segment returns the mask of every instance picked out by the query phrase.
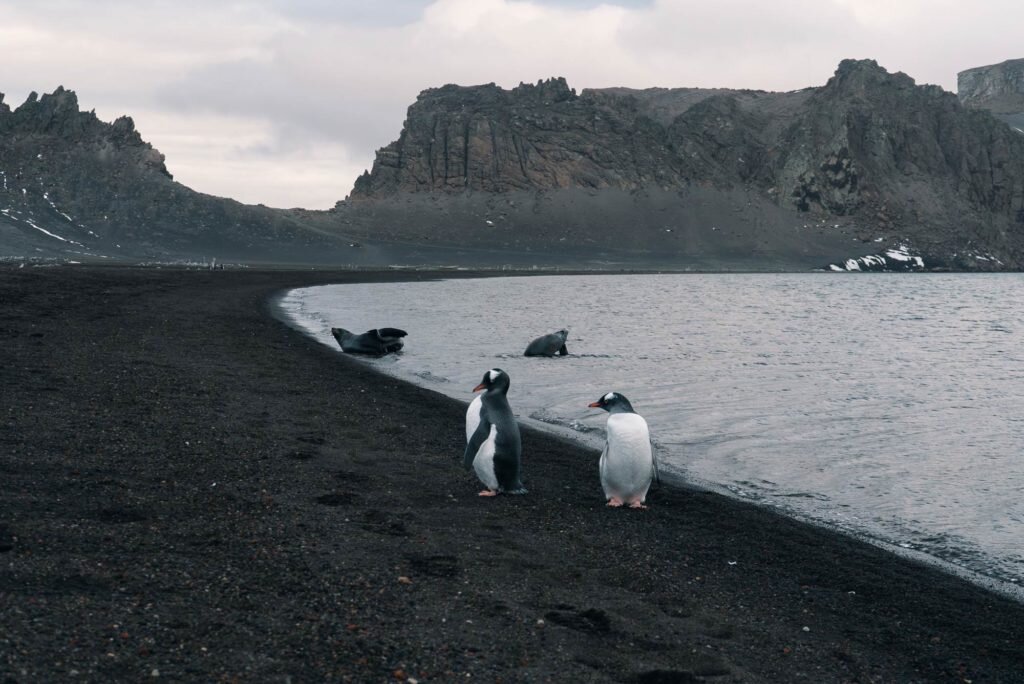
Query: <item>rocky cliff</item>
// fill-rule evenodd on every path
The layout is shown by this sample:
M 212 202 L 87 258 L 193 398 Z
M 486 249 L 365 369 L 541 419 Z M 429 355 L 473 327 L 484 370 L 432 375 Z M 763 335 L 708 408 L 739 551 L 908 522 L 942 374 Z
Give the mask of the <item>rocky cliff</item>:
M 1024 59 L 1014 59 L 999 64 L 969 69 L 958 74 L 958 94 L 961 102 L 968 107 L 987 110 L 1016 129 L 1020 133 L 1024 134 Z
M 575 92 L 560 78 L 507 90 L 492 85 L 425 90 L 411 107 L 399 139 L 379 151 L 372 169 L 357 181 L 350 196 L 334 212 L 340 224 L 357 233 L 424 242 L 542 250 L 583 249 L 605 255 L 635 250 L 696 267 L 718 267 L 724 260 L 743 266 L 872 265 L 855 259 L 876 256 L 889 266 L 907 267 L 909 260 L 884 259 L 886 252 L 916 255 L 926 268 L 990 269 L 1024 267 L 1024 138 L 989 114 L 964 107 L 954 95 L 933 86 L 919 86 L 903 73 L 890 74 L 870 60 L 847 60 L 824 86 L 795 92 L 609 89 Z
M 1000 113 L 1024 111 L 1024 59 L 1013 59 L 998 64 L 974 68 L 963 71 L 958 74 L 958 95 L 962 103 L 971 107 L 987 109 Z
M 81 112 L 74 92 L 59 88 L 52 94 L 32 95 L 13 112 L 0 95 L 0 257 L 58 257 L 78 260 L 117 258 L 166 260 L 211 258 L 268 261 L 303 261 L 327 251 L 344 252 L 349 242 L 300 223 L 284 213 L 197 193 L 173 180 L 160 153 L 143 140 L 130 117 L 122 117 L 110 124 L 99 120 L 92 112 Z

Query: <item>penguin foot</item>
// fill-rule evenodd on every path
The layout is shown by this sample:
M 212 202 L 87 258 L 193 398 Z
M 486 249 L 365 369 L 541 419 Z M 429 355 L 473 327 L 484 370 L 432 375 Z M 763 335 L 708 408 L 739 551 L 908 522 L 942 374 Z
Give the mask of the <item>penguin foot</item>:
M 629 504 L 629 508 L 636 509 L 640 509 L 645 510 L 648 508 L 643 502 L 639 501 L 634 501 Z
M 478 496 L 483 497 L 494 497 L 498 495 L 498 491 L 492 490 L 487 489 L 479 492 Z
M 524 487 L 520 487 L 520 488 L 513 490 L 506 491 L 505 493 L 512 495 L 524 495 L 528 493 L 528 492 Z
M 624 503 L 622 500 L 616 497 L 611 497 L 608 501 L 606 505 L 610 507 L 621 507 Z

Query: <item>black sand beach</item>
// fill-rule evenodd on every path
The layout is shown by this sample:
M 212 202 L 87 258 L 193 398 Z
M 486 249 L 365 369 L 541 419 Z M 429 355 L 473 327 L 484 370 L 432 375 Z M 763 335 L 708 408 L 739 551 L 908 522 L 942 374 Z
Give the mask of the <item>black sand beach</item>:
M 645 512 L 604 508 L 596 473 L 597 454 L 537 432 L 524 430 L 524 497 L 478 498 L 475 477 L 460 468 L 465 404 L 379 375 L 290 329 L 271 315 L 269 298 L 281 289 L 326 282 L 429 277 L 415 273 L 223 272 L 89 267 L 0 268 L 0 339 L 3 350 L 0 443 L 0 682 L 106 681 L 303 682 L 339 681 L 638 682 L 1024 682 L 1024 605 L 865 544 L 721 496 L 660 488 Z

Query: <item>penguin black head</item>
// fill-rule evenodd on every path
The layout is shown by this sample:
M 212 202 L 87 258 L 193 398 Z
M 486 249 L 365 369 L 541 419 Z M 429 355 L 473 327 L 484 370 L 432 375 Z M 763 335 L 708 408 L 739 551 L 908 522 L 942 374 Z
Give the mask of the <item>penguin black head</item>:
M 507 391 L 510 385 L 510 378 L 506 372 L 497 368 L 493 368 L 485 373 L 480 384 L 475 387 L 473 391 L 475 392 L 483 390 L 492 391 Z
M 588 407 L 596 408 L 600 408 L 611 413 L 635 412 L 629 401 L 625 396 L 615 392 L 609 392 L 601 397 L 598 401 L 590 403 Z

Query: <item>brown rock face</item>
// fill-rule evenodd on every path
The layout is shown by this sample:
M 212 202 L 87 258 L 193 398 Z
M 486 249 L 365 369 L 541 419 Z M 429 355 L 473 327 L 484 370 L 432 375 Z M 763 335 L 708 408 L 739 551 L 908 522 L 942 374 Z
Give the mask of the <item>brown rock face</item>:
M 410 108 L 400 139 L 379 151 L 372 170 L 358 179 L 348 202 L 338 205 L 352 229 L 403 238 L 478 242 L 487 238 L 476 226 L 434 228 L 472 215 L 505 222 L 519 234 L 528 232 L 525 202 L 535 224 L 555 210 L 563 224 L 567 205 L 597 245 L 623 241 L 622 224 L 609 225 L 610 217 L 633 214 L 629 237 L 648 245 L 650 231 L 692 231 L 694 188 L 700 188 L 704 204 L 720 207 L 705 220 L 740 238 L 734 249 L 776 249 L 789 238 L 782 234 L 816 222 L 835 227 L 831 235 L 806 235 L 805 251 L 823 254 L 855 239 L 885 246 L 911 245 L 941 267 L 986 269 L 994 257 L 1007 268 L 1024 266 L 1024 138 L 988 114 L 963 107 L 955 96 L 933 86 L 919 86 L 903 73 L 890 74 L 870 60 L 845 60 L 825 86 L 789 93 L 690 89 L 588 90 L 578 95 L 560 78 L 503 91 L 493 84 L 473 87 L 448 86 L 425 91 Z M 366 219 L 367 212 L 376 212 L 387 202 L 390 225 Z M 610 212 L 608 199 L 625 193 L 629 205 Z M 515 195 L 517 208 L 495 211 L 494 203 Z M 394 205 L 417 206 L 405 220 L 397 218 Z M 769 222 L 743 214 L 751 206 Z M 547 201 L 529 201 L 530 193 L 543 195 Z M 665 200 L 665 193 L 679 195 L 676 202 Z

